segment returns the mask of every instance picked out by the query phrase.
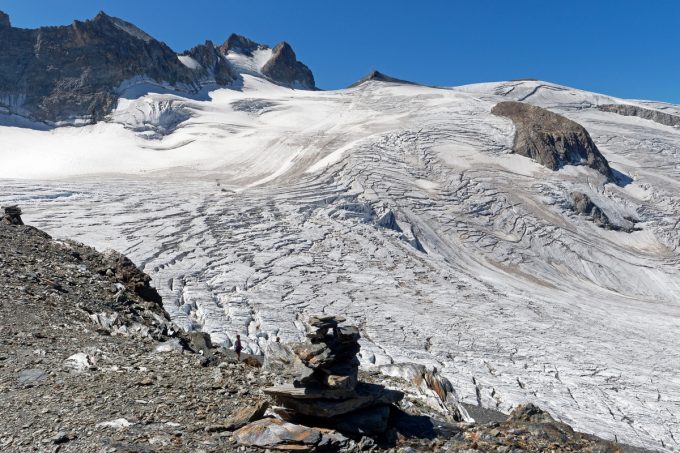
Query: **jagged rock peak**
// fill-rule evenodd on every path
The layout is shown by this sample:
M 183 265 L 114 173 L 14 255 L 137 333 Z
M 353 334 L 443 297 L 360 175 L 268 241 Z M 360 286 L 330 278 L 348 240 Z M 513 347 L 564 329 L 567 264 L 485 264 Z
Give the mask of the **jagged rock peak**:
M 8 14 L 7 14 L 2 11 L 0 11 L 0 28 L 10 28 L 11 26 L 10 18 Z
M 365 76 L 360 79 L 356 82 L 349 86 L 351 87 L 349 88 L 358 86 L 366 82 L 371 81 L 375 81 L 392 83 L 405 84 L 415 85 L 416 83 L 392 77 L 380 72 L 376 70 L 372 70 Z
M 491 113 L 508 118 L 514 123 L 516 129 L 513 146 L 513 152 L 535 160 L 539 163 L 553 170 L 557 170 L 566 165 L 586 165 L 596 170 L 611 180 L 613 177 L 608 162 L 599 150 L 584 127 L 577 123 L 563 116 L 537 106 L 515 101 L 505 101 L 499 103 L 492 108 Z
M 226 41 L 219 48 L 220 52 L 226 55 L 230 51 L 243 54 L 248 56 L 252 56 L 254 51 L 260 49 L 268 49 L 269 47 L 265 45 L 257 43 L 244 36 L 232 33 Z
M 287 42 L 283 41 L 275 46 L 272 50 L 272 56 L 262 69 L 264 75 L 277 82 L 294 88 L 311 89 L 316 89 L 313 75 L 310 69 L 305 65 L 297 60 L 296 55 L 292 48 Z
M 0 43 L 0 107 L 7 112 L 50 124 L 82 124 L 101 120 L 113 110 L 120 94 L 119 87 L 125 82 L 138 79 L 150 79 L 183 91 L 197 91 L 206 80 L 206 75 L 215 76 L 215 81 L 222 84 L 230 80 L 228 67 L 219 66 L 219 55 L 206 47 L 205 54 L 213 57 L 210 62 L 218 65 L 208 65 L 209 74 L 188 67 L 179 60 L 176 53 L 165 44 L 153 38 L 132 24 L 101 12 L 92 20 L 74 22 L 69 26 L 43 27 L 36 29 L 3 28 Z
M 212 41 L 206 39 L 206 42 L 180 54 L 180 59 L 186 67 L 199 71 L 205 77 L 214 77 L 215 82 L 220 85 L 225 85 L 232 81 L 234 77 L 230 66 L 223 56 L 214 45 Z M 186 55 L 190 60 L 183 59 Z
M 118 29 L 123 31 L 135 38 L 140 39 L 147 43 L 157 40 L 133 24 L 123 20 L 122 19 L 107 15 L 104 11 L 100 11 L 91 22 L 95 23 L 104 23 L 111 24 Z M 79 22 L 75 21 L 74 24 Z

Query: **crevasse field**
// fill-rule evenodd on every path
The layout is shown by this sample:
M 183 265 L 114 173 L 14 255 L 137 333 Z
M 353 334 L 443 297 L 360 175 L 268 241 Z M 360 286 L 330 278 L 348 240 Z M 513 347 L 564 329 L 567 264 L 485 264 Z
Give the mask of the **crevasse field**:
M 249 350 L 258 354 L 274 336 L 290 342 L 301 337 L 300 315 L 322 312 L 343 314 L 362 328 L 362 365 L 414 362 L 436 367 L 451 381 L 463 401 L 505 411 L 530 400 L 579 430 L 627 443 L 668 451 L 680 450 L 680 130 L 646 120 L 598 111 L 596 105 L 627 102 L 680 115 L 680 106 L 617 99 L 537 81 L 493 83 L 447 88 L 373 82 L 338 91 L 300 91 L 274 85 L 257 75 L 256 59 L 239 61 L 243 80 L 233 88 L 206 90 L 189 98 L 152 85 L 130 84 L 110 120 L 95 125 L 42 130 L 6 117 L 0 130 L 0 205 L 19 203 L 26 221 L 58 237 L 76 239 L 101 249 L 114 248 L 126 254 L 152 276 L 174 321 L 181 327 L 203 330 L 228 347 L 237 333 L 247 334 Z M 522 100 L 562 114 L 585 126 L 620 178 L 619 184 L 607 183 L 599 173 L 585 167 L 568 167 L 556 172 L 511 152 L 514 129 L 511 121 L 489 114 L 497 101 Z M 586 193 L 612 220 L 633 219 L 638 230 L 630 233 L 602 229 L 570 209 L 569 193 L 576 190 Z

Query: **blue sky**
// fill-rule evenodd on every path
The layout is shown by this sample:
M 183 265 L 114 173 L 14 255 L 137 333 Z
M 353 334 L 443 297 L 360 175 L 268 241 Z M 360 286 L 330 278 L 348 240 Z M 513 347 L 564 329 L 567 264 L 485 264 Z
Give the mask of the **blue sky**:
M 0 9 L 10 14 L 14 26 L 31 28 L 43 25 L 60 25 L 93 17 L 100 10 L 132 22 L 179 52 L 207 39 L 221 44 L 232 31 L 272 46 L 282 40 L 289 41 L 302 61 L 312 69 L 319 87 L 329 89 L 347 86 L 373 68 L 396 77 L 436 85 L 450 85 L 531 77 L 622 97 L 654 99 L 680 103 L 680 38 L 677 33 L 680 22 L 680 1 L 669 0 L 643 1 L 572 0 L 568 1 L 533 0 L 493 1 L 479 0 L 457 1 L 346 0 L 342 1 L 204 0 L 181 1 L 177 0 L 0 0 Z

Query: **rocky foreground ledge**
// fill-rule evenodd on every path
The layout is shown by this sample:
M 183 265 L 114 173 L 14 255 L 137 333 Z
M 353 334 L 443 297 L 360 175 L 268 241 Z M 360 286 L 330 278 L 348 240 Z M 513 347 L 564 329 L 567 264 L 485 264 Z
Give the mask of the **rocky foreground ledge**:
M 358 350 L 359 331 L 350 325 L 340 327 L 338 318 L 312 318 L 307 341 L 292 346 L 272 343 L 263 368 L 259 358 L 249 357 L 239 364 L 231 351 L 212 347 L 207 335 L 176 331 L 148 277 L 117 252 L 100 252 L 76 242 L 55 240 L 43 232 L 20 222 L 20 209 L 10 207 L 0 221 L 0 407 L 4 408 L 0 433 L 0 451 L 253 451 L 278 450 L 305 451 L 466 451 L 470 452 L 577 451 L 601 452 L 642 451 L 581 434 L 532 405 L 518 407 L 510 416 L 480 417 L 470 408 L 478 422 L 471 422 L 466 410 L 450 398 L 453 389 L 433 371 L 413 364 L 384 370 L 360 370 L 354 356 Z

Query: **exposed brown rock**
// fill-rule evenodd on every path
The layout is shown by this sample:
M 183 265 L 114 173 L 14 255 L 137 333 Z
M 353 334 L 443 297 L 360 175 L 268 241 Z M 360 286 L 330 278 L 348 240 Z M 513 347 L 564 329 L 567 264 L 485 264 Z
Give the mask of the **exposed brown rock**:
M 236 441 L 243 445 L 280 450 L 295 451 L 336 450 L 347 443 L 347 439 L 332 431 L 298 425 L 271 418 L 267 418 L 252 423 L 238 430 L 234 434 Z
M 513 152 L 533 159 L 552 170 L 557 170 L 565 165 L 586 165 L 596 170 L 608 178 L 612 177 L 611 170 L 607 161 L 592 140 L 586 129 L 577 123 L 557 114 L 537 106 L 515 101 L 503 101 L 492 108 L 491 112 L 496 115 L 506 117 L 512 120 L 516 129 L 513 146 Z
M 265 401 L 261 401 L 252 405 L 241 408 L 230 415 L 225 422 L 225 429 L 232 431 L 241 428 L 247 424 L 261 419 L 264 415 L 269 406 L 269 403 Z

